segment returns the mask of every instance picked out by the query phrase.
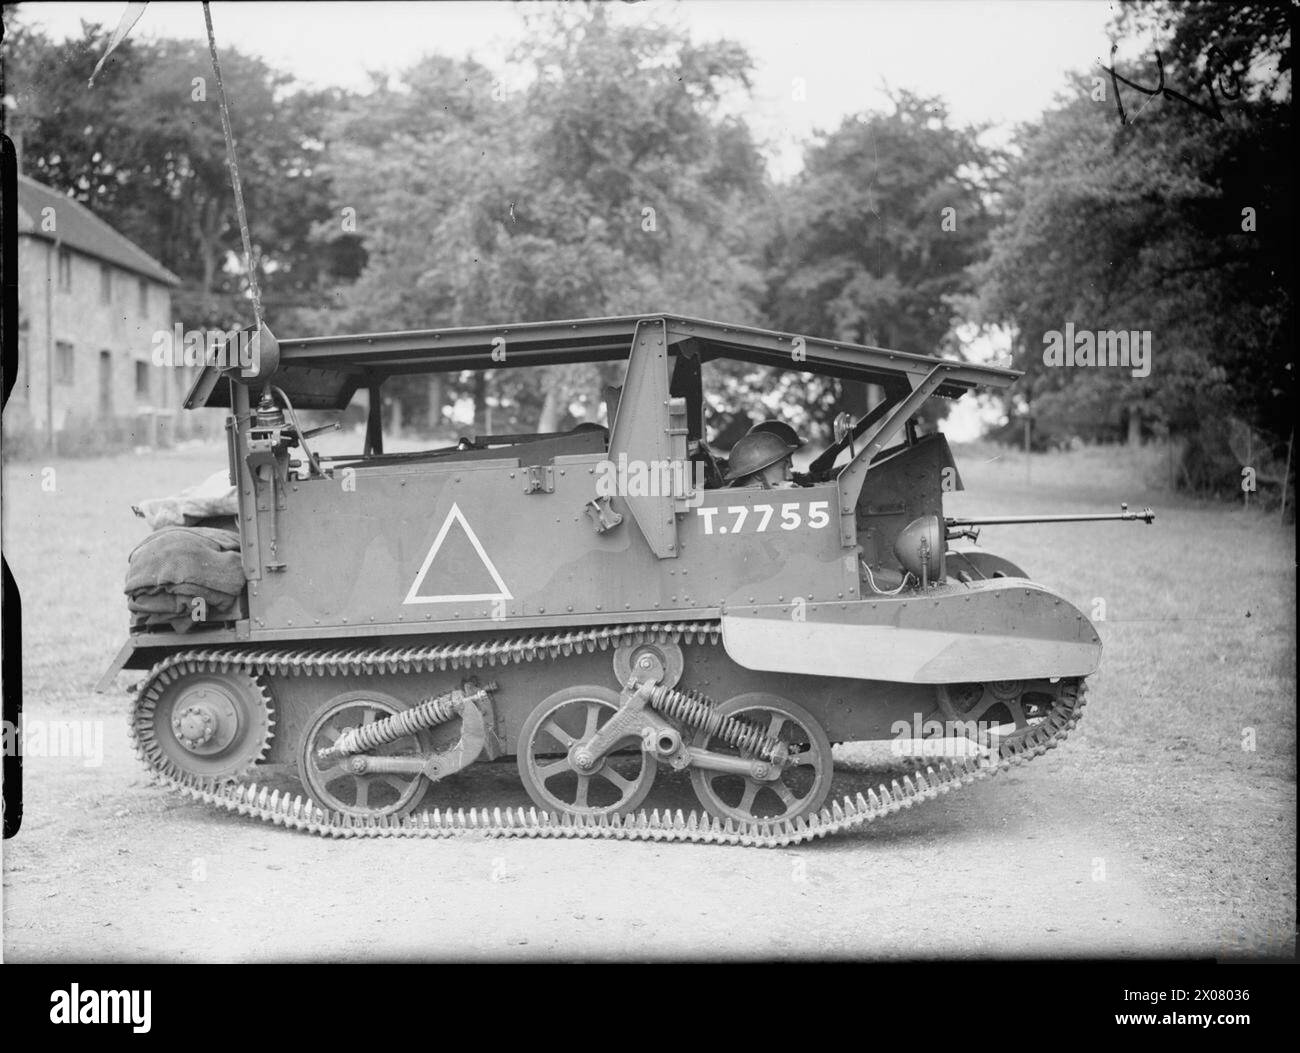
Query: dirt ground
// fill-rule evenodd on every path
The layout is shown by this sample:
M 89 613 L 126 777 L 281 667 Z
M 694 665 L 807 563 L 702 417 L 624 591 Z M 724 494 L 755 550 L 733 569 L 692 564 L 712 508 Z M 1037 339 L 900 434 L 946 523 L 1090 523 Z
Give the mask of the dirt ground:
M 23 830 L 4 846 L 3 953 L 7 961 L 205 961 L 487 959 L 583 960 L 1133 956 L 1292 956 L 1295 948 L 1294 546 L 1289 533 L 1252 511 L 1166 500 L 1158 527 L 1034 528 L 993 548 L 1020 559 L 1085 611 L 1098 595 L 1109 600 L 1102 671 L 1093 678 L 1084 722 L 1063 746 L 1031 764 L 843 837 L 787 850 L 605 842 L 447 840 L 332 842 L 212 811 L 148 785 L 127 745 L 125 690 L 98 697 L 90 689 L 125 631 L 120 583 L 127 553 L 144 529 L 124 504 L 190 484 L 220 464 L 220 450 L 56 464 L 60 492 L 41 491 L 42 464 L 6 466 L 3 549 L 23 593 L 26 719 L 88 721 L 102 729 L 103 757 L 25 757 Z M 1143 496 L 1133 470 L 1114 476 L 1085 461 L 1035 460 L 1031 485 L 1019 465 L 957 453 L 968 487 L 960 510 L 1048 511 L 1107 506 Z M 443 792 L 484 806 L 528 804 L 511 764 L 471 768 Z M 834 793 L 863 792 L 882 777 L 853 746 L 841 748 Z M 690 809 L 694 801 L 683 778 L 660 776 L 650 803 Z

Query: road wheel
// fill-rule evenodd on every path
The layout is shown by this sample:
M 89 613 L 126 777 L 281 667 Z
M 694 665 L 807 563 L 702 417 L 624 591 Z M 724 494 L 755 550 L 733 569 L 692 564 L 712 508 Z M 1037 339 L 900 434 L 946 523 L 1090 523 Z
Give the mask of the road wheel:
M 642 751 L 639 736 L 629 735 L 617 742 L 609 753 L 588 770 L 578 771 L 570 760 L 576 746 L 594 735 L 621 708 L 618 694 L 604 687 L 576 686 L 557 691 L 538 705 L 521 729 L 517 751 L 517 762 L 523 784 L 534 802 L 547 811 L 589 816 L 624 814 L 637 808 L 649 794 L 656 772 L 656 760 Z
M 323 808 L 357 817 L 368 818 L 408 814 L 419 801 L 428 785 L 426 777 L 419 773 L 359 773 L 353 770 L 354 756 L 335 757 L 322 763 L 318 752 L 333 745 L 347 730 L 369 724 L 409 708 L 404 702 L 380 692 L 363 690 L 348 692 L 331 699 L 304 731 L 300 741 L 298 761 L 301 780 L 313 800 Z M 421 756 L 429 751 L 421 734 L 413 734 L 367 751 L 366 756 Z
M 692 784 L 701 803 L 713 816 L 749 822 L 773 822 L 807 816 L 821 807 L 829 794 L 833 770 L 831 746 L 822 726 L 805 709 L 777 695 L 751 692 L 728 700 L 715 707 L 718 715 L 738 717 L 788 745 L 790 756 L 779 778 L 771 781 L 695 767 L 690 768 Z M 692 745 L 739 757 L 752 758 L 752 753 L 739 751 L 705 732 L 697 732 Z

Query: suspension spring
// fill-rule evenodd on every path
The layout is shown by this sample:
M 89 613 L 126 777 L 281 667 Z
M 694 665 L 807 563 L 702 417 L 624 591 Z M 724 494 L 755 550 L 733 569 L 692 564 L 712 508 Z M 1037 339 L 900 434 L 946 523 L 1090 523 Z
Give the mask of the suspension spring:
M 698 691 L 685 691 L 657 684 L 650 692 L 649 700 L 652 707 L 667 717 L 681 721 L 690 727 L 719 737 L 728 745 L 772 763 L 783 764 L 788 754 L 788 745 L 769 736 L 761 729 L 743 719 L 719 714 L 712 700 Z
M 322 762 L 367 751 L 446 722 L 460 713 L 464 705 L 477 705 L 498 688 L 494 681 L 467 693 L 457 690 L 424 700 L 415 706 L 369 724 L 346 730 L 332 746 L 318 751 L 318 756 Z

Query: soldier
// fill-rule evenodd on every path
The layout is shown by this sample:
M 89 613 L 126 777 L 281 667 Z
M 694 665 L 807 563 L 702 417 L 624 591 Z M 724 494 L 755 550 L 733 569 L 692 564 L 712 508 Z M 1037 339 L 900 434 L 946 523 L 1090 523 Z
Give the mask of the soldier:
M 767 419 L 753 425 L 747 435 L 766 433 L 775 435 L 787 444 L 792 453 L 804 445 L 796 430 L 786 422 L 776 419 Z M 804 487 L 813 485 L 813 480 L 808 474 L 792 470 L 782 486 L 792 486 Z M 752 483 L 740 485 L 761 485 L 756 481 Z
M 736 443 L 731 452 L 726 478 L 732 487 L 760 486 L 766 489 L 795 487 L 791 454 L 801 446 L 791 428 L 790 433 L 796 439 L 793 444 L 775 430 L 758 425 Z M 782 428 L 790 428 L 778 421 L 762 423 L 778 425 Z
M 803 444 L 794 428 L 786 422 L 776 419 L 766 419 L 753 425 L 747 434 L 752 434 L 760 432 L 768 432 L 777 436 L 786 442 L 793 449 L 799 449 Z

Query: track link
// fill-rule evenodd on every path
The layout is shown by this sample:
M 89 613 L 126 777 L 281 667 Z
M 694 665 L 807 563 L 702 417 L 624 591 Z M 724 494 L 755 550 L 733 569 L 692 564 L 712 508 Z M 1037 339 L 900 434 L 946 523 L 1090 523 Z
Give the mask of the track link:
M 842 797 L 810 816 L 789 821 L 744 823 L 700 813 L 653 809 L 621 816 L 577 817 L 529 808 L 432 810 L 401 818 L 360 818 L 323 809 L 303 795 L 292 795 L 250 782 L 219 783 L 183 774 L 164 758 L 153 738 L 153 708 L 164 685 L 177 677 L 199 672 L 241 670 L 253 675 L 323 676 L 353 674 L 406 673 L 503 665 L 608 649 L 629 642 L 719 643 L 721 623 L 715 622 L 644 623 L 439 646 L 338 651 L 253 649 L 198 649 L 175 653 L 157 663 L 140 686 L 130 717 L 130 732 L 142 765 L 164 786 L 215 807 L 285 827 L 333 838 L 442 838 L 472 836 L 486 838 L 549 838 L 684 842 L 784 848 L 847 832 L 1029 761 L 1058 746 L 1079 721 L 1085 701 L 1083 681 L 1066 684 L 1051 711 L 1033 730 L 1013 744 L 1003 744 L 997 753 L 958 760 L 942 760 L 862 794 Z

